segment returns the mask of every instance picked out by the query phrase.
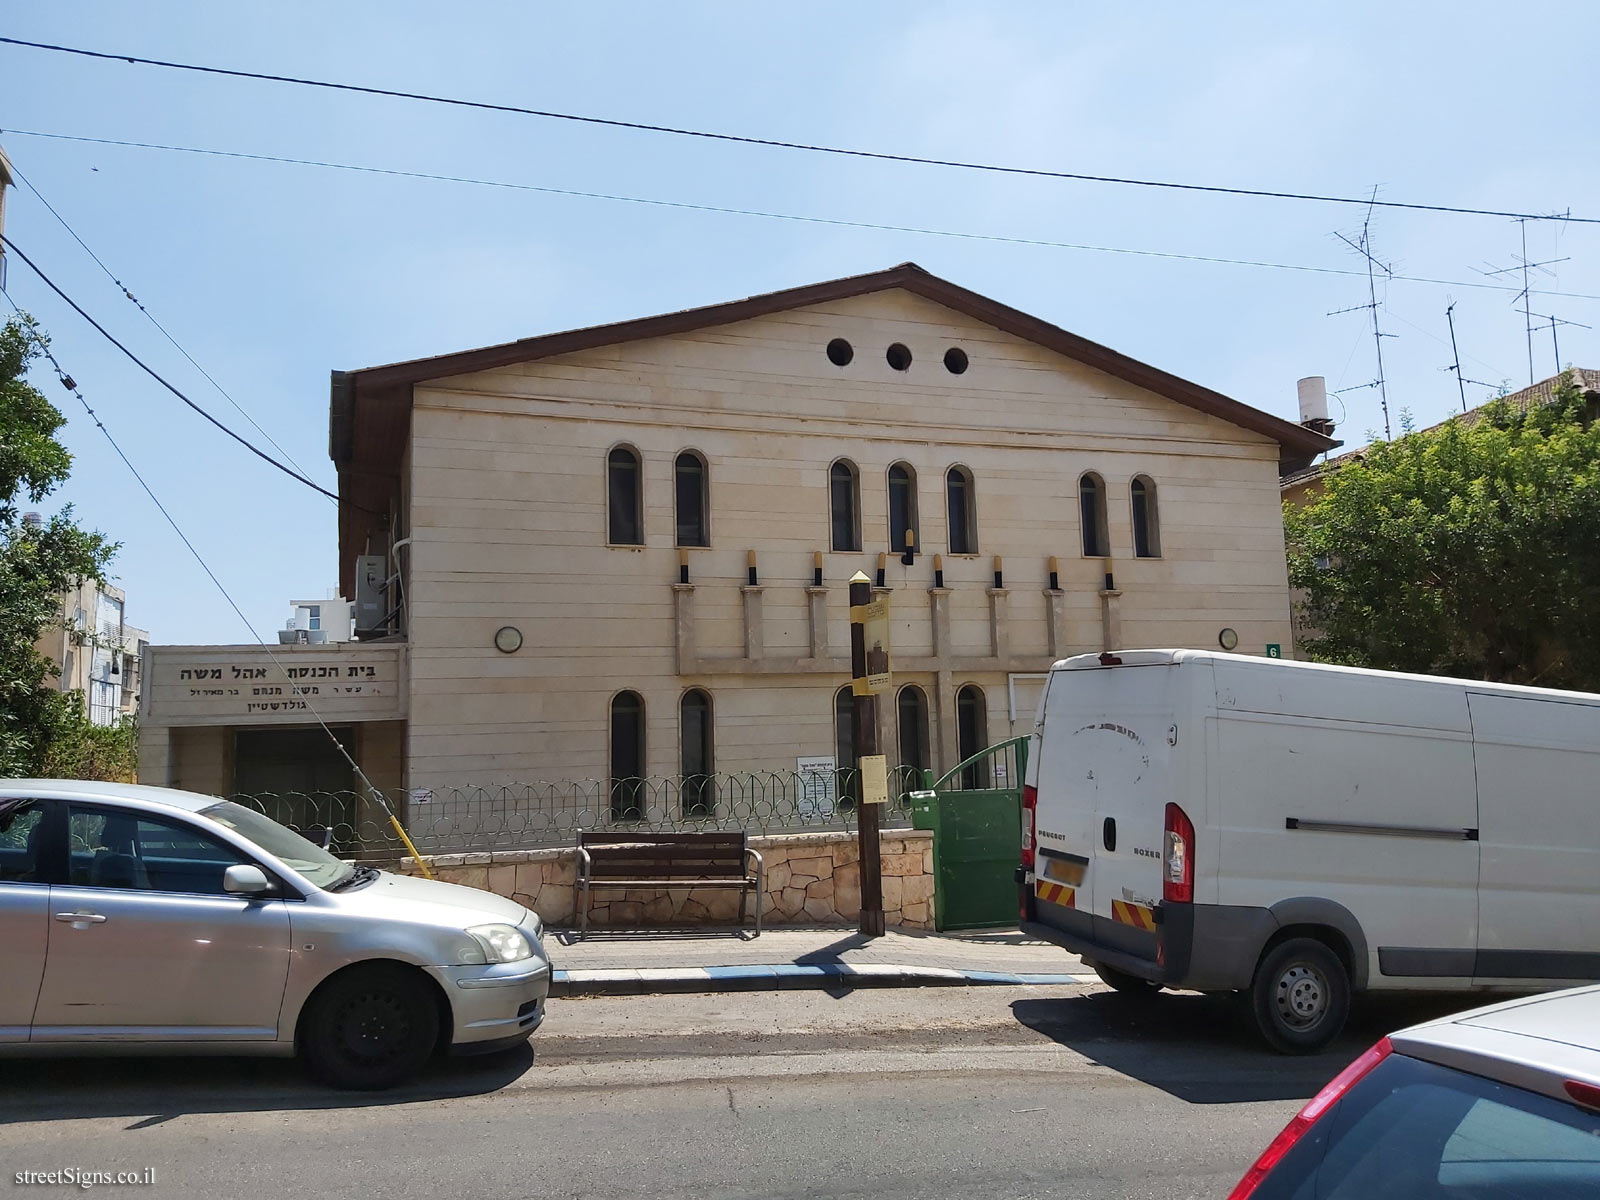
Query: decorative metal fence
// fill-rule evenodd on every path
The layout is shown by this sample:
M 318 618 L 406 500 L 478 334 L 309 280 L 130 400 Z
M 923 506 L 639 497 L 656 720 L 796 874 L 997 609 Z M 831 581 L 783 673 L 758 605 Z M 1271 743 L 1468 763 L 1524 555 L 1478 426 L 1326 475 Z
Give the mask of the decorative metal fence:
M 571 845 L 580 831 L 654 832 L 742 829 L 754 834 L 854 830 L 859 778 L 854 768 L 816 774 L 787 770 L 685 777 L 681 776 L 385 791 L 383 797 L 422 854 L 497 851 Z M 355 792 L 284 792 L 231 797 L 300 832 L 330 833 L 332 851 L 344 857 L 376 861 L 395 859 L 407 852 L 383 805 L 375 795 Z M 882 816 L 884 828 L 910 826 L 910 792 L 922 785 L 922 771 L 904 766 L 891 771 L 890 802 Z

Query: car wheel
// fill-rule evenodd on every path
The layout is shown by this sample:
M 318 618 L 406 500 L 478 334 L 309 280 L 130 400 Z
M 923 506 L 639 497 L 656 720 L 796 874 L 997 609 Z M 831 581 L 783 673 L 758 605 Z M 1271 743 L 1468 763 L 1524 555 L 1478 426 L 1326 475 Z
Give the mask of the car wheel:
M 352 969 L 333 979 L 315 995 L 302 1024 L 301 1050 L 311 1074 L 331 1086 L 353 1090 L 376 1090 L 394 1085 L 416 1074 L 434 1053 L 439 1031 L 439 1011 L 424 981 L 402 966 L 377 965 Z
M 1150 998 L 1159 993 L 1161 989 L 1159 985 L 1130 974 L 1096 963 L 1093 965 L 1095 972 L 1104 984 L 1123 995 L 1134 998 Z
M 1258 966 L 1250 994 L 1253 1015 L 1260 1033 L 1273 1048 L 1283 1053 L 1309 1053 L 1329 1045 L 1343 1029 L 1349 1010 L 1351 989 L 1347 971 L 1335 953 L 1322 942 L 1309 938 L 1293 938 L 1272 948 Z

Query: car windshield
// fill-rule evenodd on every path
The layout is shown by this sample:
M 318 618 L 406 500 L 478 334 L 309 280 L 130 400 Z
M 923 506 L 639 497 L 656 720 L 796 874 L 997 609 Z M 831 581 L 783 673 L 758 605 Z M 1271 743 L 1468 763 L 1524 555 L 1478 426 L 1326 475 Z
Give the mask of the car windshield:
M 203 810 L 200 814 L 234 831 L 300 874 L 315 885 L 325 889 L 342 882 L 356 871 L 353 865 L 338 858 L 298 834 L 261 813 L 232 802 L 224 801 Z
M 1255 1200 L 1413 1200 L 1428 1197 L 1460 1197 L 1478 1200 L 1567 1200 L 1600 1195 L 1600 1115 L 1549 1097 L 1401 1055 L 1392 1055 L 1371 1072 L 1310 1130 L 1254 1193 Z

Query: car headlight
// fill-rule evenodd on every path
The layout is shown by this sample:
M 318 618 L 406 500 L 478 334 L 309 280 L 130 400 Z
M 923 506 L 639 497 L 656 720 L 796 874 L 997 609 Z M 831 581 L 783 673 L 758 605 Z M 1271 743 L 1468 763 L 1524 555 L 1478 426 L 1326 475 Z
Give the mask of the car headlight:
M 514 926 L 503 924 L 489 924 L 470 928 L 464 931 L 472 941 L 463 945 L 459 959 L 463 964 L 511 963 L 533 957 L 533 950 L 527 937 Z

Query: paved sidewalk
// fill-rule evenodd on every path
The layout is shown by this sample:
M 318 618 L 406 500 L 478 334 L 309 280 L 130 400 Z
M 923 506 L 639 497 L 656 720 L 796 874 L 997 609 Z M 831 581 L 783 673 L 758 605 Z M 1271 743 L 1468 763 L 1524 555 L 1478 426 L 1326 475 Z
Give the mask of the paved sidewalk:
M 1099 982 L 1080 959 L 1053 945 L 1030 939 L 1015 931 L 938 934 L 894 930 L 871 940 L 848 928 L 783 928 L 766 930 L 758 939 L 738 930 L 672 932 L 594 931 L 580 938 L 571 930 L 552 931 L 545 941 L 556 969 L 551 993 L 560 995 L 739 990 L 809 987 L 1009 985 L 1055 985 Z

